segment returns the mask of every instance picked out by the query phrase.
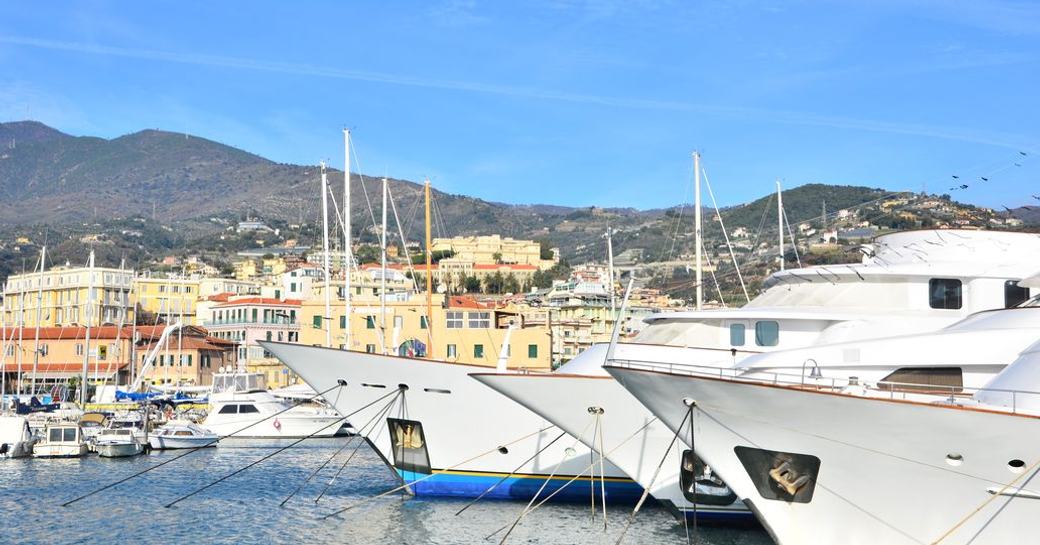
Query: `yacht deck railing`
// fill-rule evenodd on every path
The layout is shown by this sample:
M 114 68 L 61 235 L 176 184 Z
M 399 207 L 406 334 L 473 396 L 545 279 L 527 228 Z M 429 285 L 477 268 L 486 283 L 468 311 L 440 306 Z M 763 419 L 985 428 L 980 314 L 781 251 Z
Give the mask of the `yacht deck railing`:
M 1018 414 L 1023 412 L 1019 407 L 1020 402 L 1028 400 L 1028 406 L 1040 407 L 1040 392 L 1034 391 L 991 388 L 976 388 L 951 385 L 894 382 L 890 381 L 867 381 L 854 377 L 826 377 L 813 374 L 807 375 L 803 371 L 801 375 L 736 367 L 718 367 L 624 359 L 614 359 L 606 362 L 604 366 L 660 372 L 675 375 L 708 378 L 747 383 L 772 385 L 869 397 L 965 406 L 976 406 Z M 984 404 L 977 401 L 974 396 L 979 393 L 996 394 Z M 1039 414 L 1034 410 L 1026 410 L 1030 414 Z M 814 373 L 823 368 L 815 367 Z

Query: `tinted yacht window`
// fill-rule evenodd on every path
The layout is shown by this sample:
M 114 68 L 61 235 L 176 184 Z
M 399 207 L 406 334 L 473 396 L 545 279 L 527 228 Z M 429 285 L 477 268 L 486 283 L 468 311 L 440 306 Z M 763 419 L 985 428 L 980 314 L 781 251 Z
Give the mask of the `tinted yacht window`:
M 758 321 L 755 325 L 755 341 L 757 346 L 774 346 L 778 345 L 779 329 L 778 321 Z
M 1019 286 L 1017 280 L 1009 280 L 1005 282 L 1004 288 L 1005 308 L 1010 308 L 1015 307 L 1029 299 L 1030 293 L 1029 288 Z
M 929 304 L 932 309 L 960 309 L 962 306 L 962 284 L 960 280 L 956 279 L 931 279 L 929 282 Z
M 739 324 L 735 323 L 730 325 L 730 346 L 743 346 L 745 343 L 745 339 L 746 329 L 744 324 Z

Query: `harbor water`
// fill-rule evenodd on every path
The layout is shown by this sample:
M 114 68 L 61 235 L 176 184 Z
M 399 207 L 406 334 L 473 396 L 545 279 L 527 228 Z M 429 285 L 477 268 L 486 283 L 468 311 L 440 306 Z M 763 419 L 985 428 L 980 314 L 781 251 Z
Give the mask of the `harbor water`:
M 219 448 L 204 449 L 67 507 L 60 506 L 64 502 L 177 455 L 184 451 L 163 451 L 126 459 L 103 459 L 96 456 L 61 460 L 22 459 L 0 460 L 0 525 L 3 543 L 49 544 L 60 543 L 103 544 L 122 542 L 187 543 L 426 544 L 499 543 L 503 532 L 485 540 L 490 534 L 513 523 L 526 503 L 481 500 L 457 517 L 455 513 L 469 502 L 463 500 L 415 498 L 398 494 L 380 498 L 328 519 L 323 516 L 397 486 L 397 481 L 376 453 L 364 445 L 319 502 L 314 501 L 353 449 L 348 447 L 282 508 L 278 504 L 341 447 L 348 438 L 310 439 L 169 508 L 163 506 L 272 452 L 279 443 L 240 440 L 223 442 Z M 607 508 L 608 529 L 604 531 L 601 511 L 593 519 L 589 505 L 548 504 L 522 519 L 506 543 L 550 544 L 614 543 L 632 507 Z M 625 544 L 686 544 L 688 531 L 662 508 L 648 503 L 629 529 Z M 690 542 L 707 545 L 766 545 L 773 543 L 761 528 L 716 528 L 700 526 L 690 530 Z

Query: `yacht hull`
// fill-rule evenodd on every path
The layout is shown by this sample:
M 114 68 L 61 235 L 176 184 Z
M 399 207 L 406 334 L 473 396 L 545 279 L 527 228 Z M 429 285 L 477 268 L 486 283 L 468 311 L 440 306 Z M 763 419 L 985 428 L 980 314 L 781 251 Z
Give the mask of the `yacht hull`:
M 211 437 L 186 437 L 164 436 L 153 436 L 149 436 L 149 443 L 152 449 L 160 450 L 173 449 L 189 449 L 203 447 L 215 447 L 219 438 L 215 436 Z
M 552 374 L 478 374 L 472 377 L 523 405 L 573 435 L 579 435 L 588 418 L 590 406 L 604 410 L 602 418 L 603 448 L 608 459 L 644 488 L 649 487 L 651 495 L 678 517 L 694 517 L 707 521 L 751 521 L 755 517 L 740 500 L 695 505 L 684 494 L 680 484 L 681 443 L 668 450 L 675 434 L 651 414 L 642 404 L 611 377 Z M 594 445 L 590 439 L 585 445 L 599 452 L 598 436 Z
M 604 489 L 609 502 L 631 502 L 640 496 L 642 489 L 609 461 L 603 461 L 604 472 L 588 448 L 531 411 L 471 379 L 468 374 L 485 367 L 395 357 L 291 344 L 260 342 L 318 392 L 332 389 L 324 397 L 342 414 L 347 415 L 358 430 L 416 495 L 474 498 L 530 499 L 542 488 L 539 498 L 561 489 L 552 499 L 589 502 L 593 486 L 598 498 Z M 589 467 L 595 460 L 595 477 L 591 477 Z M 346 386 L 336 389 L 338 380 L 345 380 Z M 592 432 L 590 416 L 585 434 Z
M 144 453 L 144 445 L 136 441 L 130 442 L 108 443 L 98 443 L 95 448 L 99 456 L 108 458 L 129 457 L 138 455 Z
M 33 455 L 33 448 L 36 443 L 35 439 L 27 441 L 20 441 L 12 443 L 5 443 L 0 446 L 0 458 L 16 458 L 29 457 Z
M 52 445 L 39 443 L 33 447 L 33 457 L 40 458 L 70 458 L 81 457 L 87 454 L 88 450 L 87 444 L 83 443 L 76 445 Z
M 681 425 L 690 410 L 686 402 L 693 401 L 694 440 L 698 452 L 751 508 L 779 544 L 891 544 L 930 543 L 983 545 L 1022 542 L 1036 525 L 1039 508 L 1034 465 L 1040 452 L 1040 418 L 949 406 L 862 397 L 762 383 L 608 366 L 609 372 L 687 443 L 691 442 L 689 425 Z M 1020 463 L 1030 474 L 1014 469 Z M 1004 488 L 1018 478 L 1016 486 Z

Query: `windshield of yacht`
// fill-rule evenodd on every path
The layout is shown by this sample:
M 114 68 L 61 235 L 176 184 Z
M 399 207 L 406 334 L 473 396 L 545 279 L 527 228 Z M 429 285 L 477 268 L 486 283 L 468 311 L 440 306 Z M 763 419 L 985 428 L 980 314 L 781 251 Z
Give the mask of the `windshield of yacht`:
M 718 328 L 721 322 L 713 319 L 683 320 L 659 319 L 650 323 L 630 341 L 634 343 L 677 346 L 713 346 L 718 343 Z
M 215 392 L 247 392 L 265 390 L 266 386 L 265 375 L 258 373 L 230 373 L 228 374 L 216 374 L 213 378 L 213 385 L 212 390 Z
M 861 280 L 856 276 L 844 276 L 828 275 L 822 270 L 817 273 L 798 273 L 799 277 L 772 277 L 765 283 L 763 292 L 747 304 L 746 307 L 834 307 L 879 309 L 894 308 L 905 308 L 909 305 L 906 279 L 894 278 L 879 280 Z

